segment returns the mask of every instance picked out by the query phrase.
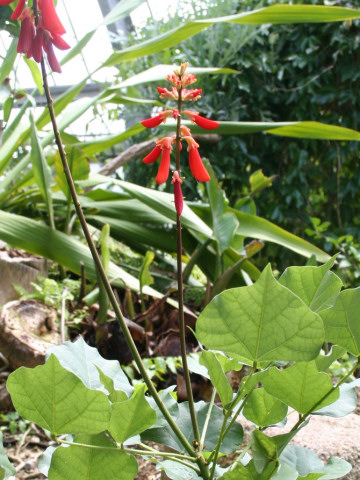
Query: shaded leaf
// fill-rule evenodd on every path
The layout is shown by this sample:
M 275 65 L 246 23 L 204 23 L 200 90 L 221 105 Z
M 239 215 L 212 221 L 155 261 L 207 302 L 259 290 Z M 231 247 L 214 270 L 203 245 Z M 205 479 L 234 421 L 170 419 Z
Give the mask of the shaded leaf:
M 111 406 L 104 393 L 88 389 L 77 376 L 63 368 L 55 356 L 51 355 L 44 365 L 37 366 L 33 369 L 22 367 L 18 369 L 9 376 L 7 383 L 7 387 L 10 393 L 16 410 L 24 417 L 55 434 L 68 433 L 97 433 L 107 429 L 110 419 Z
M 360 324 L 359 320 L 360 302 L 360 288 L 344 290 L 340 293 L 333 307 L 320 313 L 324 322 L 325 330 L 325 340 L 329 342 L 334 343 L 347 349 L 347 351 L 357 356 L 360 356 Z
M 340 278 L 329 269 L 334 265 L 335 258 L 333 258 L 323 265 L 318 267 L 307 266 L 303 267 L 288 267 L 278 281 L 288 288 L 301 298 L 313 311 L 318 312 L 332 306 L 341 289 L 343 284 Z
M 266 392 L 265 388 L 258 388 L 253 390 L 249 396 L 245 405 L 243 413 L 246 418 L 260 427 L 266 427 L 278 423 L 286 417 L 288 408 L 285 404 Z
M 138 469 L 136 458 L 121 451 L 103 434 L 98 435 L 79 435 L 75 437 L 75 441 L 82 444 L 98 446 L 104 448 L 99 449 L 88 447 L 73 446 L 63 447 L 59 447 L 53 452 L 51 466 L 49 472 L 49 480 L 113 480 L 119 477 L 119 472 L 121 472 L 121 480 L 133 480 L 137 473 Z
M 339 396 L 339 389 L 334 388 L 331 379 L 326 373 L 318 372 L 315 362 L 299 362 L 283 370 L 279 370 L 275 367 L 270 368 L 269 374 L 261 380 L 266 391 L 302 414 L 306 414 L 319 409 L 336 401 Z
M 5 452 L 3 445 L 3 434 L 0 430 L 0 478 L 2 479 L 6 479 L 10 476 L 15 474 L 15 469 L 11 463 L 10 462 Z
M 234 353 L 240 355 L 250 363 L 266 361 L 302 361 L 314 359 L 318 354 L 324 338 L 322 321 L 318 315 L 314 313 L 295 295 L 276 281 L 273 276 L 269 265 L 254 285 L 247 287 L 234 288 L 221 293 L 208 304 L 198 318 L 196 325 L 197 337 L 207 348 L 224 351 L 230 355 Z
M 113 403 L 111 417 L 110 425 L 108 429 L 114 440 L 120 443 L 133 436 L 142 432 L 152 426 L 156 421 L 156 412 L 149 405 L 145 398 L 144 392 L 146 388 L 145 385 L 141 385 L 135 392 L 131 398 L 121 402 Z
M 99 370 L 112 379 L 114 388 L 123 391 L 128 395 L 132 395 L 134 389 L 130 384 L 118 361 L 104 359 L 99 353 L 97 349 L 88 345 L 81 336 L 75 342 L 67 341 L 59 345 L 50 346 L 47 356 L 52 354 L 56 356 L 63 367 L 70 371 L 80 378 L 86 387 L 90 389 L 103 391 L 107 393 L 103 387 L 103 383 L 99 376 Z

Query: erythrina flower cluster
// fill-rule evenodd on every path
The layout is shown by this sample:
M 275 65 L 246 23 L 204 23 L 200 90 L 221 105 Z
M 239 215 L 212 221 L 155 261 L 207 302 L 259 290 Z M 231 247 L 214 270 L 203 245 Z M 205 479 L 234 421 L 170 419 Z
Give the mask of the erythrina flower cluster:
M 14 20 L 18 19 L 21 23 L 19 39 L 17 49 L 18 53 L 24 53 L 28 58 L 32 58 L 37 62 L 41 61 L 43 49 L 45 51 L 50 66 L 53 71 L 60 73 L 61 69 L 60 65 L 55 55 L 53 46 L 64 51 L 70 47 L 61 36 L 66 32 L 56 12 L 53 0 L 37 0 L 38 10 L 38 17 L 36 23 L 32 8 L 27 5 L 27 0 L 19 0 L 10 18 Z M 8 5 L 15 0 L 0 0 L 0 6 Z
M 210 130 L 217 128 L 219 123 L 201 116 L 198 111 L 181 109 L 183 101 L 195 101 L 200 98 L 203 89 L 187 89 L 186 87 L 196 82 L 196 75 L 185 72 L 189 63 L 183 63 L 180 68 L 167 76 L 166 78 L 172 85 L 171 90 L 157 86 L 160 98 L 171 99 L 178 101 L 178 109 L 164 110 L 157 115 L 142 121 L 142 125 L 148 128 L 156 127 L 163 123 L 171 116 L 177 120 L 177 135 L 170 137 L 165 137 L 157 141 L 155 147 L 143 160 L 144 163 L 153 163 L 161 156 L 160 166 L 155 180 L 159 184 L 164 183 L 168 179 L 170 168 L 170 157 L 173 145 L 178 143 L 176 167 L 171 183 L 174 185 L 175 207 L 178 215 L 181 215 L 183 204 L 183 198 L 181 192 L 181 186 L 182 180 L 180 176 L 179 155 L 182 146 L 181 141 L 187 142 L 187 149 L 189 153 L 189 165 L 192 173 L 196 180 L 205 182 L 211 179 L 202 161 L 198 151 L 199 145 L 192 136 L 190 128 L 186 126 L 181 126 L 181 119 L 184 115 L 192 122 L 205 129 Z

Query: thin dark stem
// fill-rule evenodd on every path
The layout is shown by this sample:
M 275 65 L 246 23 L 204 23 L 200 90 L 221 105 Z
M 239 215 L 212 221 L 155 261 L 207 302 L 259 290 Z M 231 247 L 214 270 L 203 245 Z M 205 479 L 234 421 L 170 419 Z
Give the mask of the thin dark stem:
M 182 260 L 182 235 L 181 216 L 177 214 L 177 222 L 176 226 L 177 230 L 177 271 L 178 293 L 178 316 L 180 333 L 181 353 L 184 376 L 189 406 L 189 410 L 191 418 L 194 436 L 194 445 L 200 448 L 200 433 L 197 420 L 191 383 L 190 374 L 187 361 L 186 344 L 186 329 L 184 315 L 183 283 Z M 179 115 L 177 119 L 176 142 L 176 170 L 180 171 L 180 150 L 181 128 L 182 91 L 180 88 L 179 92 L 178 107 Z
M 148 375 L 142 360 L 133 340 L 108 279 L 103 267 L 91 235 L 88 228 L 80 203 L 78 199 L 75 187 L 66 157 L 59 130 L 58 129 L 52 100 L 48 84 L 44 58 L 42 56 L 41 63 L 41 67 L 45 93 L 56 142 L 58 148 L 64 171 L 76 212 L 94 261 L 99 276 L 103 282 L 110 301 L 127 343 L 143 379 L 147 386 L 149 391 L 163 415 L 185 449 L 193 457 L 197 457 L 191 445 L 183 434 L 163 403 Z M 36 12 L 37 2 L 38 1 L 34 0 L 34 12 Z

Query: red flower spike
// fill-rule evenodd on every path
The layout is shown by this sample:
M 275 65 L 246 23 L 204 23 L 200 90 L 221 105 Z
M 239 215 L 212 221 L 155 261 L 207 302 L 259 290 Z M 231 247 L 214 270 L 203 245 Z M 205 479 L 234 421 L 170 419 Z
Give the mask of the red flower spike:
M 167 111 L 160 112 L 157 116 L 146 119 L 142 121 L 141 122 L 142 125 L 147 128 L 153 128 L 158 126 L 162 123 L 166 123 L 166 119 L 171 115 L 173 114 L 173 110 L 165 110 Z
M 19 1 L 10 18 L 11 20 L 15 20 L 18 19 L 22 12 L 23 12 L 25 4 L 25 0 L 19 0 Z
M 162 155 L 159 169 L 156 178 L 156 182 L 159 184 L 165 183 L 168 178 L 170 169 L 170 154 L 171 150 L 168 148 L 163 148 L 162 151 Z
M 174 194 L 175 208 L 178 215 L 180 216 L 183 210 L 183 199 L 181 187 L 182 180 L 180 177 L 179 171 L 175 170 L 173 174 L 173 177 L 171 182 L 174 186 Z
M 210 130 L 217 128 L 219 125 L 219 123 L 215 121 L 206 118 L 199 115 L 199 113 L 195 111 L 186 110 L 182 112 L 182 113 L 188 117 L 191 121 L 192 123 L 196 122 L 195 123 L 202 128 Z
M 149 164 L 154 162 L 158 159 L 161 154 L 162 150 L 160 146 L 157 145 L 143 160 L 144 163 Z
M 56 12 L 53 0 L 42 0 L 40 5 L 43 22 L 45 29 L 49 30 L 53 34 L 57 34 L 61 35 L 67 32 L 66 31 L 61 22 Z
M 192 173 L 196 180 L 204 182 L 210 181 L 210 177 L 202 161 L 197 148 L 195 147 L 189 149 L 189 163 L 190 169 Z

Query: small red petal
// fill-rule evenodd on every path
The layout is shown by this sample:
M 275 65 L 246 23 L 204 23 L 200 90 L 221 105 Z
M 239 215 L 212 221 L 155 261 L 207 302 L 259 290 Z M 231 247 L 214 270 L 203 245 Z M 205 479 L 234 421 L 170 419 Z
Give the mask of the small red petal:
M 162 150 L 159 146 L 156 146 L 143 160 L 144 163 L 149 164 L 154 162 L 158 159 L 161 154 Z
M 43 33 L 42 29 L 38 29 L 35 37 L 32 43 L 32 54 L 35 61 L 39 63 L 41 61 L 42 55 L 43 37 Z
M 61 73 L 62 72 L 61 67 L 55 55 L 53 48 L 52 42 L 48 41 L 46 45 L 46 49 L 47 57 L 49 64 L 53 72 Z
M 71 48 L 69 44 L 58 34 L 53 34 L 52 42 L 55 47 L 61 50 L 66 50 L 70 48 Z
M 25 17 L 21 24 L 20 33 L 17 48 L 17 53 L 25 53 L 30 52 L 35 31 L 34 26 L 30 17 Z
M 142 125 L 147 128 L 153 128 L 158 126 L 162 123 L 163 119 L 161 116 L 162 115 L 157 115 L 157 116 L 146 119 L 142 121 L 141 122 Z
M 182 214 L 183 208 L 183 199 L 181 187 L 181 183 L 177 181 L 175 182 L 174 183 L 174 195 L 175 207 L 176 211 L 179 216 Z
M 14 20 L 18 18 L 21 14 L 24 8 L 25 4 L 25 0 L 19 0 L 19 1 L 10 18 L 12 20 Z
M 159 184 L 164 183 L 168 179 L 170 167 L 170 149 L 164 148 L 162 154 L 160 165 L 156 178 L 156 182 Z
M 208 119 L 199 115 L 196 115 L 194 118 L 195 123 L 202 128 L 210 130 L 215 129 L 219 126 L 219 123 L 215 121 Z
M 42 0 L 41 5 L 41 10 L 44 28 L 52 33 L 50 34 L 57 34 L 61 35 L 67 32 L 66 31 L 61 22 L 56 12 L 53 0 Z
M 189 152 L 189 165 L 192 173 L 196 180 L 205 182 L 210 180 L 210 177 L 202 161 L 197 148 L 191 148 Z

